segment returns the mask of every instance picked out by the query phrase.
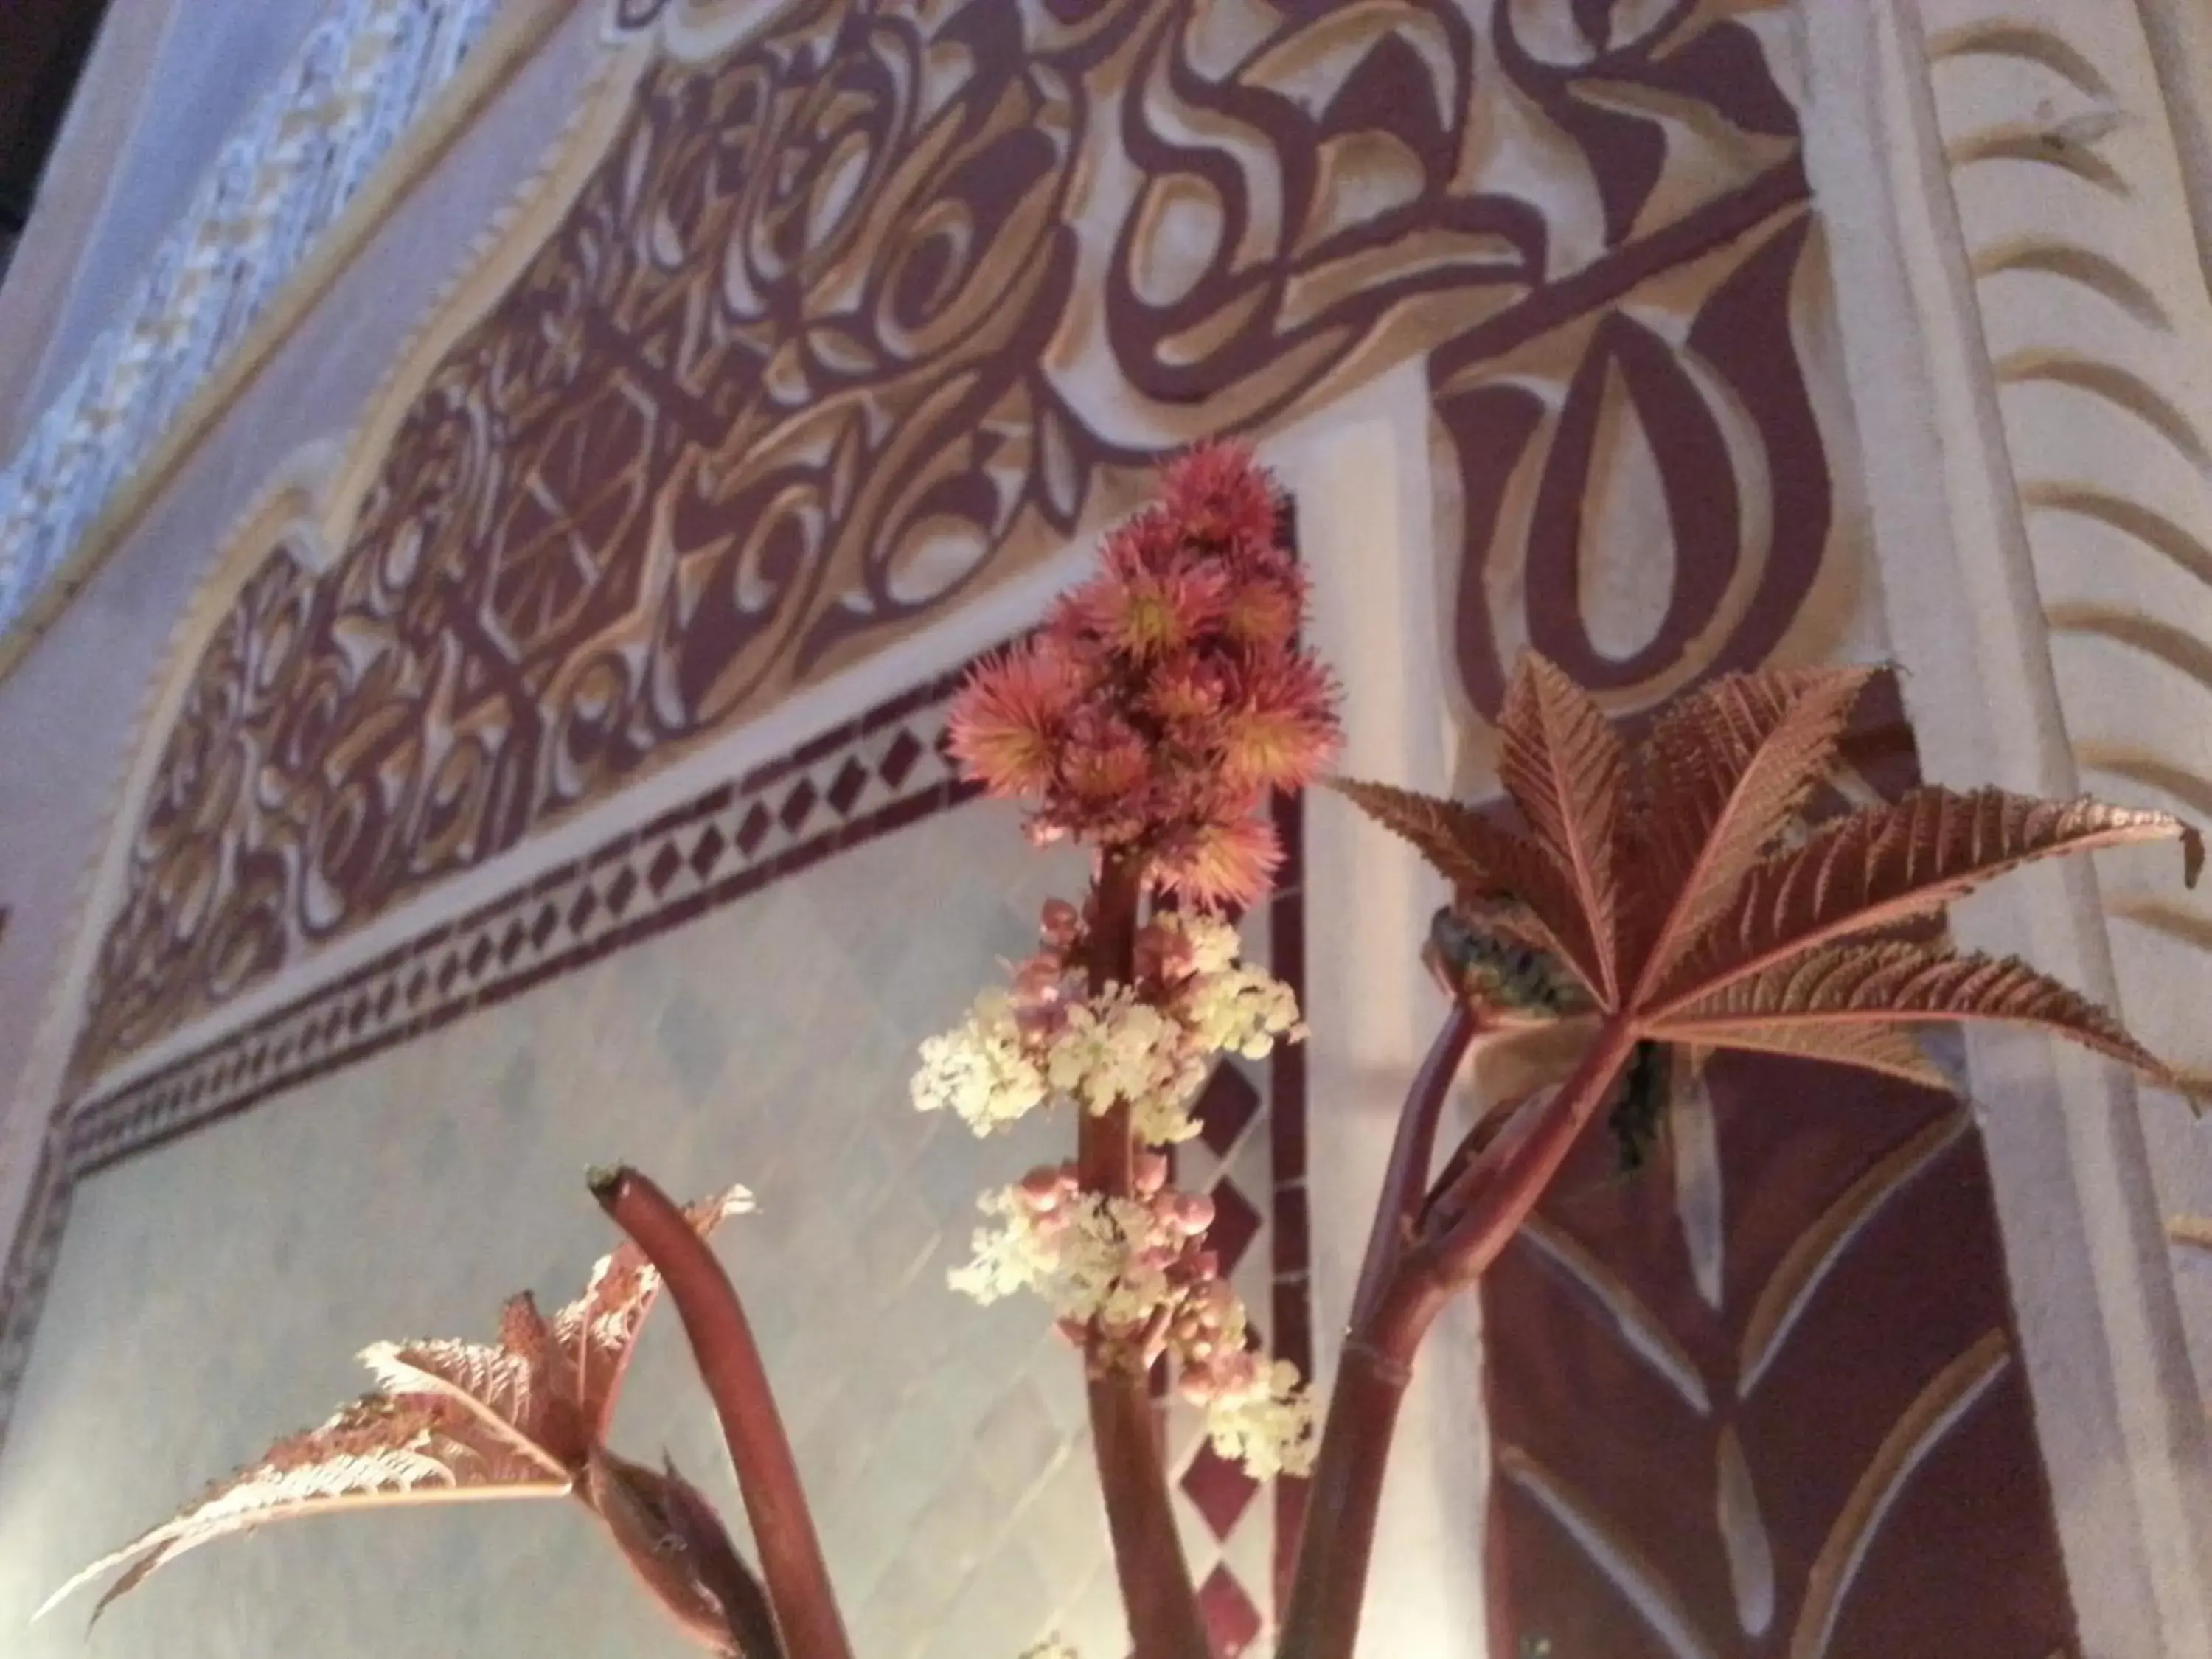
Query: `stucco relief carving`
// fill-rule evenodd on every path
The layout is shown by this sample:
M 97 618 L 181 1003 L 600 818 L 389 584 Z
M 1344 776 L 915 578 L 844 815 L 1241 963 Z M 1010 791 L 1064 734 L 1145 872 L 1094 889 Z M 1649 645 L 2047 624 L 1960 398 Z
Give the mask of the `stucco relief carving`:
M 313 946 L 883 641 L 1119 507 L 1133 471 L 1206 431 L 1264 429 L 1396 360 L 1426 354 L 1443 413 L 1473 456 L 1490 441 L 1459 399 L 1474 377 L 1802 200 L 1791 114 L 1763 49 L 1772 9 L 1715 21 L 1687 0 L 1581 31 L 1553 8 L 1431 0 L 1410 7 L 952 5 L 916 18 L 818 0 L 700 63 L 668 57 L 645 70 L 607 159 L 517 282 L 411 388 L 335 568 L 297 592 L 250 672 L 218 639 L 145 816 L 71 1075 L 77 1085 Z M 1622 309 L 1599 327 L 1593 374 L 1626 352 L 1632 389 L 1671 423 L 1712 406 Z M 1774 337 L 1802 236 L 1788 229 L 1711 302 Z M 1684 615 L 1640 673 L 1652 691 L 1701 669 L 1711 618 Z M 1749 411 L 1750 441 L 1823 467 L 1755 389 L 1713 387 L 1719 402 Z M 1803 544 L 1776 567 L 1802 588 L 1826 540 L 1826 500 L 1793 500 Z
M 2068 738 L 2083 787 L 2164 804 L 2201 821 L 2212 811 L 2212 394 L 2197 344 L 2212 331 L 2212 309 L 2152 52 L 2133 3 L 2087 8 L 2061 0 L 1921 0 L 1936 106 L 2025 531 L 2045 612 Z M 2129 860 L 2103 859 L 2099 872 L 2124 1005 L 2140 1030 L 2188 1061 L 2212 1060 L 2203 1019 L 2176 993 L 2200 981 L 2212 933 L 2212 901 L 2166 890 Z

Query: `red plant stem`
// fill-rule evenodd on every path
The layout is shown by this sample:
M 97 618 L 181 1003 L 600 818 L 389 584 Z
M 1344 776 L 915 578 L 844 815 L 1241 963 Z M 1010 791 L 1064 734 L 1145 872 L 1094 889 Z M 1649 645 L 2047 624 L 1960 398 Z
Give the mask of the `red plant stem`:
M 1591 1048 L 1530 1133 L 1502 1141 L 1495 1165 L 1480 1164 L 1459 1183 L 1474 1194 L 1473 1206 L 1401 1255 L 1373 1306 L 1351 1327 L 1333 1391 L 1309 1495 L 1306 1522 L 1276 1659 L 1353 1659 L 1385 1477 L 1402 1398 L 1421 1342 L 1443 1305 L 1486 1270 L 1531 1211 L 1634 1051 L 1633 1027 L 1614 1019 L 1600 1027 Z
M 1352 1306 L 1350 1324 L 1359 1326 L 1384 1291 L 1391 1271 L 1410 1241 L 1410 1231 L 1426 1196 L 1439 1120 L 1452 1082 L 1480 1028 L 1479 1019 L 1465 1004 L 1456 1000 L 1408 1091 L 1394 1140 Z
M 762 1572 L 787 1650 L 793 1659 L 853 1659 L 793 1455 L 741 1301 L 714 1255 L 678 1207 L 650 1179 L 624 1167 L 592 1179 L 592 1195 L 659 1272 L 683 1323 L 700 1375 L 716 1408 L 760 1555 Z
M 1462 1194 L 1445 1194 L 1437 1210 L 1444 1230 L 1433 1242 L 1425 1241 L 1407 1266 L 1417 1272 L 1431 1274 L 1449 1290 L 1471 1284 L 1494 1261 L 1547 1188 L 1598 1109 L 1609 1097 L 1636 1048 L 1638 1036 L 1632 1022 L 1611 1018 L 1601 1024 L 1579 1065 L 1527 1134 L 1503 1137 L 1493 1164 L 1480 1164 L 1462 1180 Z
M 1109 985 L 1131 986 L 1134 979 L 1135 939 L 1141 893 L 1141 863 L 1108 854 L 1103 860 L 1094 893 L 1084 964 L 1092 994 L 1103 993 Z M 1083 1188 L 1112 1197 L 1127 1197 L 1132 1189 L 1134 1152 L 1127 1103 L 1117 1101 L 1104 1113 L 1083 1112 L 1079 1121 L 1078 1174 Z
M 1087 1402 L 1098 1476 L 1134 1659 L 1210 1659 L 1211 1649 L 1176 1525 L 1145 1365 L 1133 1355 L 1105 1353 L 1095 1328 L 1087 1346 Z M 1085 964 L 1091 991 L 1133 983 L 1142 870 L 1139 861 L 1106 855 L 1095 890 Z M 1134 1150 L 1127 1105 L 1119 1101 L 1103 1114 L 1082 1114 L 1078 1133 L 1078 1174 L 1084 1189 L 1114 1197 L 1127 1196 L 1133 1187 Z

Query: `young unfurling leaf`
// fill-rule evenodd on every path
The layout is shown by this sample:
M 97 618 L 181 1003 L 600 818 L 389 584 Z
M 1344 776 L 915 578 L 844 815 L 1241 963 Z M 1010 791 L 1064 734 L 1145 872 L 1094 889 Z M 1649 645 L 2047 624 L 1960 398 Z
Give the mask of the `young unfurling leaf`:
M 348 1406 L 320 1427 L 279 1440 L 258 1462 L 213 1485 L 173 1518 L 78 1572 L 40 1608 L 40 1617 L 82 1584 L 125 1562 L 130 1569 L 99 1599 L 93 1618 L 174 1558 L 209 1542 L 275 1522 L 352 1509 L 512 1498 L 559 1498 L 572 1490 L 570 1479 L 549 1468 L 550 1455 L 534 1444 L 524 1449 L 510 1425 L 492 1427 L 479 1401 L 465 1404 L 445 1392 L 369 1395 Z
M 210 1486 L 174 1516 L 82 1570 L 46 1601 L 40 1617 L 82 1584 L 118 1566 L 128 1567 L 96 1603 L 94 1617 L 179 1555 L 207 1543 L 276 1522 L 367 1508 L 581 1494 L 612 1529 L 617 1520 L 599 1507 L 605 1493 L 639 1486 L 590 1479 L 594 1467 L 614 1467 L 602 1443 L 641 1326 L 659 1289 L 659 1276 L 634 1244 L 627 1243 L 597 1263 L 584 1295 L 547 1322 L 526 1292 L 507 1303 L 495 1344 L 438 1339 L 374 1344 L 361 1354 L 382 1390 L 347 1406 L 320 1427 L 278 1440 L 259 1460 Z M 750 1208 L 750 1194 L 735 1187 L 685 1212 L 702 1237 L 726 1217 Z M 742 1589 L 723 1592 L 720 1604 L 734 1620 L 743 1616 Z M 687 1508 L 685 1534 L 704 1537 L 699 1518 Z M 658 1492 L 682 1483 L 644 1472 Z M 725 1567 L 714 1578 L 723 1587 L 737 1582 Z
M 661 1289 L 661 1277 L 635 1243 L 627 1242 L 596 1264 L 583 1296 L 558 1310 L 551 1322 L 551 1337 L 568 1370 L 568 1385 L 583 1413 L 586 1431 L 593 1438 L 605 1438 L 636 1338 Z M 685 1217 L 702 1237 L 710 1236 L 723 1219 L 753 1209 L 752 1195 L 744 1187 L 733 1187 L 720 1194 L 686 1206 Z

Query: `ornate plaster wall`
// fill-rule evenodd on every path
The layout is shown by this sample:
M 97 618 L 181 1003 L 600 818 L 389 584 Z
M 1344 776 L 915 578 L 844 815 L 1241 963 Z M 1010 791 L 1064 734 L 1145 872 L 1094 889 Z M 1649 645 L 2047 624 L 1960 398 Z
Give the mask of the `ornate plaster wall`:
M 2203 326 L 2203 280 L 2187 196 L 2203 112 L 2160 92 L 2183 83 L 2191 33 L 2172 7 L 1927 4 L 1809 13 L 1816 80 L 1809 155 L 1820 197 L 1862 232 L 1835 251 L 1845 352 L 1888 611 L 1924 759 L 1934 774 L 2061 794 L 2087 783 L 2192 811 L 2197 685 L 2185 661 L 2140 647 L 2191 629 L 2203 597 L 2194 563 L 2203 479 L 2187 460 L 2199 393 L 2186 337 Z M 2206 1603 L 2208 1517 L 2201 1372 L 2190 1364 L 2160 1212 L 2203 1203 L 2202 1144 L 2179 1102 L 2136 1091 L 2041 1043 L 1993 1041 L 1972 1045 L 1976 1073 L 2002 1090 L 2005 1108 L 1984 1115 L 2039 1412 L 2069 1431 L 2046 1438 L 2089 1651 L 2212 1651 Z M 2099 994 L 2185 1056 L 2203 1041 L 2191 1009 L 2204 972 L 2189 906 L 2142 860 L 2100 860 L 2095 871 L 2028 883 L 1960 908 L 1954 923 L 1979 947 L 2025 951 Z
M 94 40 L 41 179 L 40 197 L 0 286 L 0 351 L 13 368 L 0 392 L 0 449 L 12 451 L 41 408 L 41 369 L 52 349 L 53 323 L 68 304 L 71 281 L 100 217 L 117 161 L 130 150 L 131 137 L 160 58 L 169 11 L 163 5 L 148 4 L 111 11 Z
M 345 273 L 331 298 L 255 383 L 253 392 L 211 429 L 123 550 L 62 615 L 52 640 L 0 685 L 0 817 L 10 849 L 11 930 L 0 957 L 0 1204 L 18 1212 L 33 1165 L 53 1075 L 30 1068 L 33 1031 L 58 1003 L 70 932 L 90 901 L 88 848 L 100 842 L 178 628 L 216 569 L 226 531 L 289 478 L 314 483 L 313 441 L 343 440 L 389 371 L 393 358 L 465 260 L 471 244 L 532 178 L 600 63 L 597 18 L 580 15 L 443 161 L 433 182 L 398 207 L 386 238 Z
M 890 18 L 823 1 L 787 7 L 626 4 L 629 46 L 564 28 L 193 457 L 125 550 L 0 694 L 0 733 L 76 701 L 125 783 L 0 805 L 52 871 L 0 956 L 52 1010 L 20 1088 L 6 1173 L 47 1179 L 9 1267 L 3 1362 L 20 1364 L 41 1296 L 114 1297 L 129 1258 L 88 1255 L 58 1220 L 218 1134 L 229 1147 L 358 1095 L 349 1070 L 507 1043 L 543 964 L 620 987 L 630 962 L 599 888 L 681 820 L 670 903 L 731 876 L 690 866 L 709 819 L 727 842 L 840 777 L 804 740 L 994 638 L 1027 618 L 1068 568 L 1062 549 L 1130 498 L 1146 464 L 1206 430 L 1261 434 L 1284 464 L 1325 603 L 1317 627 L 1350 680 L 1353 765 L 1421 786 L 1483 788 L 1500 671 L 1525 641 L 1565 659 L 1625 716 L 1719 668 L 1902 653 L 1909 699 L 1870 720 L 1846 793 L 1881 793 L 1928 766 L 2051 787 L 2046 708 L 2075 711 L 2038 607 L 2013 641 L 2033 710 L 1978 756 L 1966 734 L 2002 677 L 1942 678 L 1937 584 L 1905 553 L 1969 431 L 2010 459 L 2000 384 L 2161 410 L 2055 349 L 2021 367 L 1972 337 L 1972 197 L 1942 173 L 2034 155 L 1951 153 L 1944 64 L 2017 59 L 2081 80 L 2025 23 L 1947 53 L 1906 7 L 1876 9 L 1858 36 L 1817 8 L 1665 4 L 950 8 Z M 1492 1285 L 1480 1382 L 1468 1326 L 1429 1374 L 1379 1601 L 1386 1651 L 1662 1653 L 1893 1655 L 1972 1632 L 2005 1651 L 2193 1651 L 2203 1625 L 2176 1579 L 2198 1549 L 2185 1465 L 2118 1425 L 2181 1406 L 2172 1306 L 2140 1139 L 2073 1130 L 2017 1050 L 1975 1049 L 1975 1114 L 1785 1066 L 1714 1073 L 1651 1181 L 1574 1183 Z M 1316 815 L 1306 910 L 1316 1046 L 1314 1296 L 1324 1358 L 1389 1097 L 1419 1048 L 1425 1010 L 1410 953 L 1434 895 L 1378 837 Z M 545 184 L 434 313 L 425 305 L 422 248 L 460 249 L 541 155 L 568 105 L 583 108 Z M 1966 416 L 1931 444 L 1887 383 L 1900 319 L 1930 329 Z M 2051 562 L 2008 530 L 1994 565 L 1955 513 L 1944 546 L 2001 589 Z M 1929 172 L 1869 152 L 1864 97 L 1895 99 Z M 2108 906 L 2087 893 L 2058 963 L 2098 980 Z M 135 744 L 112 662 L 132 651 L 159 674 Z M 61 868 L 89 845 L 98 861 L 72 923 Z M 122 1332 L 38 1340 L 36 1370 Z M 2054 1268 L 2034 1244 L 2050 1200 L 2070 1253 Z M 1956 311 L 1897 281 L 1923 254 Z

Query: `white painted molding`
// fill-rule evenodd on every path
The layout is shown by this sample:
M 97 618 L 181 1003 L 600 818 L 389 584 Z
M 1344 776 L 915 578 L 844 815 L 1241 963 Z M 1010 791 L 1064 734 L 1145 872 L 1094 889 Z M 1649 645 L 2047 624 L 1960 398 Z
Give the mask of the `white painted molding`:
M 2207 304 L 2200 276 L 2191 295 L 2173 246 L 2191 241 L 2172 145 L 2160 125 L 2133 7 L 2007 0 L 1814 0 L 1807 9 L 1813 70 L 1807 153 L 1817 196 L 1832 226 L 1840 326 L 1889 621 L 1927 773 L 2060 795 L 2081 787 L 2083 733 L 2115 668 L 2080 663 L 2066 634 L 2067 606 L 2123 610 L 2150 603 L 2134 586 L 2167 549 L 2121 550 L 2112 521 L 2198 510 L 2166 453 L 2196 422 L 2190 366 L 2154 322 Z M 2033 1396 L 2085 1647 L 2097 1659 L 2212 1656 L 2212 1503 L 2203 1422 L 2165 1252 L 2142 1114 L 2180 1109 L 2099 1064 L 2035 1040 L 1978 1038 L 1970 1047 Z M 2100 998 L 2117 990 L 2111 909 L 2139 865 L 2013 881 L 1954 918 L 1963 944 L 2026 955 Z M 2085 529 L 2091 491 L 2134 504 Z M 2154 720 L 2155 676 L 2119 688 Z M 2163 1041 L 2155 1012 L 2135 998 L 2126 1012 Z

